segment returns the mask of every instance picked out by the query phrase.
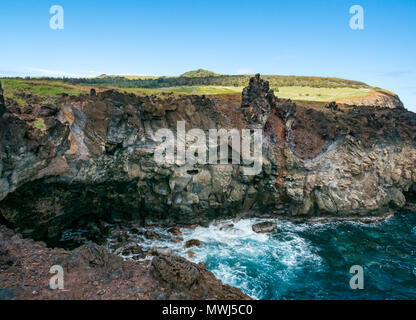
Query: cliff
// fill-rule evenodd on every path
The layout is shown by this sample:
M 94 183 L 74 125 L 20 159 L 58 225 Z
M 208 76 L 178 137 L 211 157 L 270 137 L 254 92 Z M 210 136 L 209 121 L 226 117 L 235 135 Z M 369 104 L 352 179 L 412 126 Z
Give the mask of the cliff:
M 257 76 L 252 78 L 240 101 L 222 96 L 149 96 L 141 97 L 112 90 L 80 96 L 63 96 L 48 104 L 6 105 L 7 111 L 0 120 L 0 215 L 4 222 L 14 227 L 17 232 L 39 239 L 59 239 L 64 229 L 73 227 L 89 229 L 92 238 L 99 238 L 108 223 L 139 219 L 144 224 L 162 223 L 167 225 L 205 223 L 217 218 L 252 215 L 261 216 L 277 216 L 293 219 L 382 219 L 406 204 L 406 198 L 414 198 L 416 175 L 416 115 L 402 108 L 360 106 L 344 108 L 332 103 L 322 108 L 309 107 L 275 97 L 267 82 Z M 156 133 L 158 129 L 169 128 L 176 134 L 178 121 L 185 121 L 186 131 L 199 127 L 207 133 L 209 129 L 242 130 L 248 128 L 262 130 L 262 165 L 259 175 L 243 175 L 242 164 L 204 164 L 156 163 L 154 156 L 155 149 L 160 143 Z M 230 155 L 234 146 L 229 141 Z

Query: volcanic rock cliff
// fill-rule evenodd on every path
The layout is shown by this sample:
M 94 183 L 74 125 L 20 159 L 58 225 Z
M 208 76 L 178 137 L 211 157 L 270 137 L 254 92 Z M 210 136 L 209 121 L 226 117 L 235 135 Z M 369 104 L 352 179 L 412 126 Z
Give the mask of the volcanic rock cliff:
M 332 219 L 383 218 L 414 198 L 416 175 L 416 115 L 402 108 L 389 108 L 364 106 L 343 108 L 332 102 L 324 108 L 308 107 L 297 105 L 291 101 L 278 99 L 258 74 L 244 91 L 241 100 L 222 96 L 149 96 L 143 97 L 111 90 L 79 96 L 62 96 L 50 104 L 30 104 L 23 106 L 0 102 L 0 220 L 24 235 L 40 239 L 59 239 L 65 229 L 76 227 L 94 231 L 90 235 L 98 234 L 110 223 L 128 220 L 139 220 L 144 224 L 186 224 L 205 223 L 217 218 L 250 215 L 295 218 L 328 218 Z M 232 129 L 259 128 L 263 130 L 262 169 L 258 175 L 251 176 L 243 175 L 240 164 L 207 164 L 203 165 L 157 164 L 154 158 L 155 147 L 160 144 L 154 133 L 161 128 L 168 128 L 176 132 L 177 121 L 185 121 L 186 129 Z

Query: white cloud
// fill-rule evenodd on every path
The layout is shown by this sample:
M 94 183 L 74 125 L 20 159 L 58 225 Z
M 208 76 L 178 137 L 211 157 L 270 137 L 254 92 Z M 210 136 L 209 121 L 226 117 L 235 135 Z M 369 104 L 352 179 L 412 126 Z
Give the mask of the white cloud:
M 66 72 L 67 71 L 52 70 L 40 68 L 27 67 L 29 68 L 25 68 L 30 71 L 32 76 L 39 76 L 62 77 L 90 77 L 97 76 L 101 73 L 92 72 L 92 71 L 85 74 L 78 74 Z

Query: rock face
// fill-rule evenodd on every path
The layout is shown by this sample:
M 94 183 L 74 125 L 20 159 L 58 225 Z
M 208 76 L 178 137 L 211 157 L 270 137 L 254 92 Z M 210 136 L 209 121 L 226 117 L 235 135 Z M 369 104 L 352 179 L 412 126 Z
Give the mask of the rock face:
M 336 108 L 310 108 L 276 98 L 266 82 L 256 75 L 242 94 L 241 108 L 237 108 L 235 99 L 227 96 L 153 96 L 141 97 L 112 90 L 90 95 L 63 96 L 51 104 L 30 103 L 26 106 L 7 106 L 9 112 L 3 114 L 0 121 L 0 218 L 26 236 L 58 241 L 66 229 L 79 228 L 89 230 L 89 235 L 100 237 L 108 222 L 136 220 L 146 224 L 184 225 L 205 223 L 214 219 L 246 215 L 300 218 L 328 217 L 343 219 L 384 217 L 404 205 L 408 191 L 416 181 L 416 115 L 402 108 L 362 107 Z M 155 149 L 161 142 L 156 133 L 159 128 L 170 128 L 176 136 L 177 121 L 185 121 L 187 131 L 198 127 L 206 132 L 210 129 L 262 129 L 262 171 L 256 176 L 244 175 L 240 164 L 206 164 L 156 163 L 154 156 Z

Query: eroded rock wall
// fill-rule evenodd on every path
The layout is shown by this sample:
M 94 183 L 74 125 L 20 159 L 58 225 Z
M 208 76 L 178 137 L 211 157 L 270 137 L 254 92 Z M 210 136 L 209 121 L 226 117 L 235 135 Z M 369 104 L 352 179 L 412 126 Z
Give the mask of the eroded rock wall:
M 319 217 L 351 218 L 356 217 L 383 217 L 405 204 L 405 193 L 416 180 L 416 115 L 402 108 L 358 107 L 343 110 L 333 104 L 321 109 L 298 106 L 293 102 L 276 98 L 266 82 L 257 76 L 244 91 L 241 106 L 231 99 L 221 97 L 189 96 L 140 97 L 111 90 L 96 94 L 60 98 L 52 105 L 31 105 L 24 107 L 15 107 L 1 118 L 0 137 L 1 158 L 0 167 L 0 214 L 25 235 L 41 235 L 43 239 L 60 237 L 63 229 L 82 225 L 87 228 L 101 230 L 105 227 L 105 222 L 117 222 L 130 219 L 139 220 L 145 223 L 184 224 L 205 223 L 217 218 L 248 215 L 298 217 L 304 218 Z M 263 129 L 262 170 L 257 176 L 245 176 L 239 164 L 208 164 L 204 165 L 158 164 L 154 158 L 155 147 L 160 144 L 155 134 L 159 128 L 171 128 L 176 135 L 177 121 L 185 121 L 186 129 L 232 129 L 259 128 Z

